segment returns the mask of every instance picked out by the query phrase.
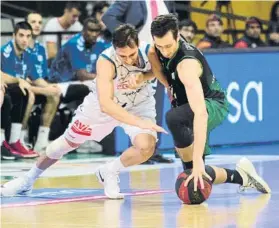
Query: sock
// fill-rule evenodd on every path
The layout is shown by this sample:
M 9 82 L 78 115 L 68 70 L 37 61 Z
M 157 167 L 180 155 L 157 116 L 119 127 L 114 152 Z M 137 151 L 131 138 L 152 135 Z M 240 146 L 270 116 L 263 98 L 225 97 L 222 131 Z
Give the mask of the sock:
M 27 129 L 22 129 L 20 139 L 21 142 L 25 142 L 28 140 L 26 140 L 28 137 L 28 133 Z
M 193 161 L 187 162 L 182 161 L 183 168 L 184 170 L 189 169 L 193 169 Z
M 227 178 L 225 182 L 226 183 L 233 183 L 243 185 L 243 180 L 241 176 L 237 170 L 233 170 L 227 169 L 224 168 L 227 173 Z
M 37 167 L 36 165 L 34 166 L 30 169 L 26 175 L 30 180 L 34 181 L 45 171 L 38 168 Z
M 9 142 L 12 143 L 13 143 L 17 142 L 20 138 L 21 133 L 22 125 L 21 123 L 12 123 L 11 128 L 10 138 Z
M 5 140 L 5 130 L 3 129 L 1 129 L 1 136 L 0 140 L 1 146 Z
M 46 145 L 50 142 L 48 140 L 50 129 L 49 127 L 40 126 L 38 132 L 38 134 L 36 142 L 35 148 L 38 147 L 43 147 L 48 146 Z
M 121 161 L 120 157 L 117 158 L 113 161 L 109 163 L 108 168 L 113 171 L 118 172 L 122 169 L 125 168 Z

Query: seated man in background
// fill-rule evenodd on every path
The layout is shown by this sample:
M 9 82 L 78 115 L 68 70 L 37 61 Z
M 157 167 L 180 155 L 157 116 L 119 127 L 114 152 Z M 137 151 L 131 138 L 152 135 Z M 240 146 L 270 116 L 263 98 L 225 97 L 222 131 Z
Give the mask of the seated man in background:
M 106 49 L 108 45 L 104 45 L 102 41 L 98 39 L 101 31 L 101 25 L 95 18 L 89 18 L 85 20 L 82 32 L 76 35 L 67 42 L 59 51 L 57 56 L 52 63 L 48 80 L 52 82 L 57 82 L 62 92 L 61 103 L 69 103 L 73 101 L 78 101 L 80 104 L 89 92 L 89 87 L 92 83 L 92 81 L 96 76 L 96 63 L 98 58 L 102 51 Z M 91 146 L 91 151 L 99 151 L 101 150 L 100 146 L 90 140 Z
M 222 40 L 221 37 L 223 30 L 223 23 L 221 19 L 218 15 L 212 14 L 214 15 L 210 15 L 206 23 L 206 30 L 205 28 L 206 33 L 204 37 L 198 42 L 197 46 L 200 50 L 212 48 L 222 48 L 231 47 L 231 45 L 229 43 Z
M 234 47 L 237 48 L 254 48 L 267 46 L 265 42 L 261 40 L 260 36 L 262 29 L 262 24 L 260 20 L 258 18 L 254 17 L 250 17 L 246 22 L 246 26 L 245 35 L 240 39 L 235 42 Z
M 14 40 L 12 40 L 6 44 L 1 48 L 1 70 L 10 76 L 26 80 L 31 79 L 32 86 L 30 88 L 29 99 L 35 101 L 36 104 L 45 104 L 42 116 L 42 129 L 39 133 L 34 149 L 38 152 L 42 152 L 48 143 L 49 128 L 54 117 L 60 98 L 60 89 L 54 85 L 49 84 L 42 78 L 39 70 L 36 66 L 36 61 L 28 48 L 30 42 L 32 37 L 32 28 L 28 22 L 20 22 L 16 24 L 14 32 Z M 12 125 L 10 144 L 11 143 L 13 148 L 17 150 L 22 151 L 26 150 L 30 152 L 31 151 L 24 147 L 19 140 L 22 127 L 22 124 Z M 31 109 L 29 114 L 25 115 L 30 116 Z M 30 110 L 26 110 L 27 113 Z
M 1 99 L 3 102 L 3 106 L 1 105 L 1 160 L 13 160 L 18 158 L 22 158 L 35 157 L 39 155 L 32 153 L 23 153 L 26 152 L 31 152 L 26 150 L 22 150 L 18 151 L 14 149 L 14 145 L 10 146 L 6 140 L 6 134 L 9 138 L 10 128 L 10 123 L 14 124 L 13 125 L 13 133 L 10 138 L 13 142 L 18 140 L 18 134 L 15 130 L 15 126 L 20 126 L 23 119 L 23 117 L 29 98 L 29 94 L 28 90 L 31 85 L 23 79 L 19 78 L 12 77 L 6 74 L 1 71 Z M 12 138 L 17 137 L 15 140 Z
M 64 14 L 60 17 L 56 17 L 49 20 L 46 24 L 44 30 L 46 32 L 79 32 L 82 30 L 82 26 L 80 22 L 78 21 L 81 13 L 81 6 L 79 2 L 68 2 L 65 7 L 64 12 Z M 44 41 L 45 47 L 46 45 L 48 59 L 52 59 L 56 57 L 58 50 L 58 36 L 56 35 L 44 35 L 43 39 Z M 66 34 L 62 36 L 61 45 L 64 45 L 72 36 L 73 35 Z
M 51 65 L 50 73 L 48 79 L 49 82 L 59 83 L 58 85 L 62 91 L 62 102 L 67 103 L 74 100 L 82 100 L 89 92 L 89 88 L 85 85 L 90 85 L 92 80 L 96 77 L 96 63 L 99 55 L 102 51 L 106 49 L 101 43 L 97 41 L 99 35 L 101 31 L 101 27 L 97 20 L 93 18 L 87 18 L 84 23 L 84 27 L 81 33 L 77 34 L 68 41 L 59 51 L 56 57 Z
M 183 20 L 179 22 L 179 31 L 182 36 L 188 41 L 186 42 L 192 43 L 196 34 L 197 28 L 197 26 L 195 22 L 191 20 Z

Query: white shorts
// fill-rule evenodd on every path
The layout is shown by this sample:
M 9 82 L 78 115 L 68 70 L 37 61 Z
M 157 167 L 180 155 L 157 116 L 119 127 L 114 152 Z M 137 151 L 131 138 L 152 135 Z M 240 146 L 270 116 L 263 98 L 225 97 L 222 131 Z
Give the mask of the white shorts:
M 133 126 L 122 123 L 116 120 L 104 113 L 100 111 L 99 104 L 94 98 L 90 103 L 85 101 L 85 102 L 78 107 L 72 120 L 64 134 L 65 138 L 71 142 L 78 144 L 82 144 L 88 140 L 101 141 L 105 137 L 111 133 L 115 127 L 119 126 L 123 128 L 125 132 L 129 136 L 132 143 L 134 142 L 134 138 L 139 134 L 146 133 L 152 135 L 157 141 L 157 132 L 145 129 L 143 129 Z M 155 101 L 154 97 L 150 97 L 150 98 L 137 106 L 135 106 L 127 111 L 139 117 L 152 120 L 154 122 L 156 122 L 156 116 Z M 91 94 L 85 98 L 88 101 L 88 97 L 93 96 Z

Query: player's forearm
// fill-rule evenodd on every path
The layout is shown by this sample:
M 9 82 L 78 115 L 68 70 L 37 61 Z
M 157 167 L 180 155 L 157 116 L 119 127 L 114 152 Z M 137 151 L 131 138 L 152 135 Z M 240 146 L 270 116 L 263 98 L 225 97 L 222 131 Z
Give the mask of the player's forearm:
M 152 73 L 154 72 L 148 72 L 141 74 L 142 76 L 141 81 L 143 82 L 151 80 L 155 78 L 154 74 Z
M 207 135 L 207 125 L 208 115 L 206 111 L 205 112 L 197 114 L 194 115 L 194 122 L 193 126 L 194 136 L 194 147 L 193 160 L 195 160 L 195 158 L 199 158 L 203 156 L 205 146 Z
M 43 87 L 31 86 L 30 89 L 34 94 L 41 95 L 47 95 L 49 94 L 48 89 L 47 87 Z
M 140 118 L 128 112 L 123 108 L 111 100 L 107 100 L 102 103 L 103 102 L 100 102 L 101 110 L 105 113 L 117 120 L 123 123 L 134 126 L 137 126 L 138 122 L 139 120 L 140 122 Z
M 77 72 L 77 76 L 78 80 L 83 81 L 87 80 L 91 80 L 95 79 L 96 75 L 97 74 L 91 73 L 89 73 L 85 70 L 78 70 Z
M 159 82 L 165 86 L 167 88 L 169 88 L 169 83 L 168 83 L 166 78 L 164 76 L 160 75 L 155 77 L 159 80 Z

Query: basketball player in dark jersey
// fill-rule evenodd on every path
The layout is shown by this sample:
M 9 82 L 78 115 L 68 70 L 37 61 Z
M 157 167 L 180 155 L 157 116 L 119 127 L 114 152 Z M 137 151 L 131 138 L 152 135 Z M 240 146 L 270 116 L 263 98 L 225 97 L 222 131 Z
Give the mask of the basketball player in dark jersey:
M 202 176 L 203 175 L 210 179 L 214 184 L 223 183 L 232 183 L 239 184 L 244 189 L 247 187 L 252 187 L 263 193 L 270 193 L 271 191 L 267 184 L 257 173 L 252 163 L 247 158 L 242 158 L 237 164 L 235 170 L 227 169 L 204 165 L 204 156 L 210 154 L 210 149 L 207 142 L 209 132 L 223 122 L 228 113 L 228 105 L 225 94 L 212 72 L 203 54 L 196 48 L 184 40 L 178 33 L 178 20 L 173 14 L 161 15 L 155 18 L 151 25 L 151 31 L 155 46 L 150 48 L 149 53 L 149 60 L 152 66 L 153 73 L 158 79 L 169 91 L 172 97 L 171 101 L 172 107 L 166 114 L 166 122 L 174 140 L 175 147 L 182 161 L 184 169 L 192 169 L 192 173 L 184 184 L 187 185 L 190 180 L 194 178 L 195 191 L 199 180 L 202 188 L 204 187 Z M 141 81 L 131 80 L 131 84 Z

